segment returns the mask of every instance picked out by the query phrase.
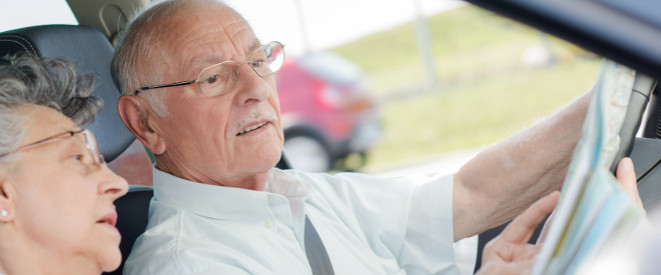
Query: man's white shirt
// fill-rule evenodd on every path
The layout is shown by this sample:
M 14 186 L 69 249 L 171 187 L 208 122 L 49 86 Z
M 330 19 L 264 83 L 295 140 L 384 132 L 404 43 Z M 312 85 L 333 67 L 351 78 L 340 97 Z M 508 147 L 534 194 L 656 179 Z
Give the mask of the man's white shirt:
M 452 220 L 452 175 L 422 179 L 407 178 L 386 179 L 353 173 L 342 173 L 335 175 L 310 173 L 292 170 L 271 169 L 265 192 L 196 183 L 173 176 L 154 168 L 154 197 L 151 203 L 147 231 L 137 240 L 124 269 L 126 274 L 311 274 L 304 247 L 304 221 L 306 213 L 323 241 L 336 274 L 459 274 L 454 262 Z

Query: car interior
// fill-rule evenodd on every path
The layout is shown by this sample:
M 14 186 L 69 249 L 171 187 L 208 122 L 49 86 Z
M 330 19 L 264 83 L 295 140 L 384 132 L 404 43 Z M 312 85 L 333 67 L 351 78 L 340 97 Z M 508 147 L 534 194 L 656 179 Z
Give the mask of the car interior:
M 630 155 L 634 162 L 640 193 L 646 209 L 650 209 L 661 202 L 661 100 L 656 81 L 661 75 L 661 22 L 655 17 L 649 20 L 648 9 L 618 9 L 613 7 L 615 1 L 604 0 L 592 1 L 506 1 L 468 0 L 473 4 L 525 23 L 582 46 L 596 53 L 641 71 L 632 94 L 632 103 L 622 135 L 624 141 L 621 150 L 621 156 Z M 147 5 L 148 1 L 81 1 L 69 0 L 69 4 L 81 25 L 47 25 L 23 28 L 0 33 L 0 55 L 26 52 L 43 56 L 62 58 L 74 63 L 78 72 L 92 72 L 95 76 L 95 93 L 103 99 L 105 106 L 94 122 L 86 126 L 96 134 L 101 152 L 107 161 L 111 162 L 129 147 L 135 139 L 123 124 L 116 113 L 116 103 L 120 94 L 111 77 L 110 64 L 119 30 L 125 23 L 133 4 Z M 122 236 L 121 249 L 123 256 L 122 266 L 114 272 L 105 274 L 122 274 L 122 268 L 135 240 L 146 228 L 149 202 L 153 194 L 152 187 L 134 185 L 129 177 L 130 189 L 126 195 L 115 202 L 119 218 L 117 226 Z M 478 258 L 475 269 L 479 270 L 482 247 L 492 238 L 501 232 L 505 224 L 480 234 L 479 239 Z M 284 169 L 290 168 L 284 154 L 277 167 Z M 643 0 L 633 0 L 644 7 Z M 596 17 L 594 10 L 604 11 Z M 590 7 L 590 12 L 586 12 L 585 7 Z M 98 17 L 90 16 L 97 13 Z

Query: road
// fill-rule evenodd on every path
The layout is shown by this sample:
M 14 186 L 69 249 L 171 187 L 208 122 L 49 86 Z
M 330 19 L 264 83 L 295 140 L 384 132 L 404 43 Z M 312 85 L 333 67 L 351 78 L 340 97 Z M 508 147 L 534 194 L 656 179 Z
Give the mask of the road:
M 429 158 L 406 162 L 385 165 L 366 167 L 360 170 L 360 172 L 381 177 L 397 177 L 416 174 L 423 174 L 427 175 L 436 174 L 448 174 L 456 172 L 462 165 L 478 153 L 480 149 L 468 149 L 470 150 L 457 151 L 442 155 Z

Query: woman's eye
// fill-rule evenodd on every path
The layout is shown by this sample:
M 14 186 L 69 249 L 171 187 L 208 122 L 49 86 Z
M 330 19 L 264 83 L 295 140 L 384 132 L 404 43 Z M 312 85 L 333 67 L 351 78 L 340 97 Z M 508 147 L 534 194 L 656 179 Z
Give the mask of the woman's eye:
M 77 160 L 82 162 L 84 157 L 84 155 L 82 154 L 75 154 L 77 155 L 73 155 L 72 157 Z

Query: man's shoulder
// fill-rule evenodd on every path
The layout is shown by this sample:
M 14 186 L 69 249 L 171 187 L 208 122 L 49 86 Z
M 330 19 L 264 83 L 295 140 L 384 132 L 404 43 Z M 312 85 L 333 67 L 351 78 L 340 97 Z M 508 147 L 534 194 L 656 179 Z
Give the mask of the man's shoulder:
M 223 274 L 227 273 L 238 274 L 245 273 L 244 269 L 232 265 L 222 260 L 226 255 L 222 255 L 223 249 L 215 246 L 215 242 L 209 241 L 204 235 L 186 234 L 179 225 L 181 220 L 174 217 L 163 221 L 149 228 L 138 238 L 124 267 L 124 274 Z

